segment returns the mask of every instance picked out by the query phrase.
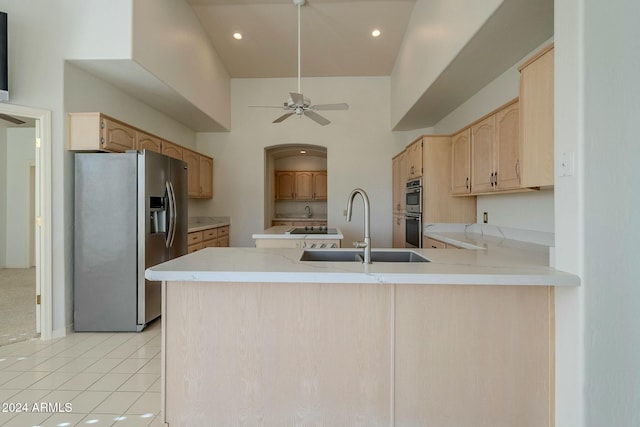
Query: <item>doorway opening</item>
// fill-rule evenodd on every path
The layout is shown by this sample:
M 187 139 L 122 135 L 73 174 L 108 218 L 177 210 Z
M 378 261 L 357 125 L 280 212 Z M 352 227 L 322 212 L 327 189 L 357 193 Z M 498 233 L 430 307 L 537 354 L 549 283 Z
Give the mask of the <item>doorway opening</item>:
M 327 156 L 327 148 L 322 146 L 303 144 L 284 144 L 265 148 L 265 208 L 264 223 L 265 229 L 275 225 L 327 225 L 328 187 L 327 173 L 328 169 Z
M 3 328 L 0 332 L 0 345 L 33 338 L 50 339 L 52 334 L 51 225 L 51 115 L 49 111 L 7 104 L 0 104 L 0 203 L 0 299 L 6 307 L 2 307 L 0 322 Z

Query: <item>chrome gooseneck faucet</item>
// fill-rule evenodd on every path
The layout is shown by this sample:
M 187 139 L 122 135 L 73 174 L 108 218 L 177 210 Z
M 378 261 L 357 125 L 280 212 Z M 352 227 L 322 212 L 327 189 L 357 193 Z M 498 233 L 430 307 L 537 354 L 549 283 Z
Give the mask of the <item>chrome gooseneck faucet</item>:
M 354 246 L 357 248 L 364 248 L 364 258 L 363 262 L 367 264 L 371 264 L 371 248 L 370 225 L 370 206 L 369 199 L 365 191 L 359 188 L 355 188 L 350 194 L 348 198 L 346 220 L 350 223 L 352 216 L 352 211 L 353 201 L 357 193 L 360 194 L 364 203 L 364 242 L 354 242 Z

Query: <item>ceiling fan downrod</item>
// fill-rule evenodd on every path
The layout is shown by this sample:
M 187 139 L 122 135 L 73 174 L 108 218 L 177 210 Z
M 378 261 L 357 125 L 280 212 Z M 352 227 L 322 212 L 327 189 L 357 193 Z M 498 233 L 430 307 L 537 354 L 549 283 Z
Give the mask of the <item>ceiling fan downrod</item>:
M 301 94 L 301 33 L 301 21 L 300 23 L 301 12 L 300 10 L 301 6 L 305 4 L 305 0 L 293 0 L 293 4 L 297 6 L 297 51 L 298 62 L 297 66 L 298 82 L 297 92 Z

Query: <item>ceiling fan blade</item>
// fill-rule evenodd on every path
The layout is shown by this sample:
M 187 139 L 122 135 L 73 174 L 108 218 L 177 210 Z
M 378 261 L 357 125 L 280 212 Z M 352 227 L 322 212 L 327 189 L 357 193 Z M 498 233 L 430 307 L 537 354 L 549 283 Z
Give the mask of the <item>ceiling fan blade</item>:
M 302 106 L 303 104 L 304 106 L 304 98 L 303 94 L 300 93 L 290 92 L 290 96 L 294 104 Z
M 256 105 L 250 105 L 249 108 L 271 108 L 286 109 L 286 107 L 280 106 L 274 106 Z
M 320 104 L 311 106 L 310 108 L 314 110 L 326 110 L 324 111 L 331 110 L 348 110 L 350 106 L 346 103 L 336 103 L 334 104 Z
M 279 123 L 283 121 L 294 114 L 296 113 L 292 112 L 291 113 L 287 113 L 279 117 L 272 122 L 273 123 Z
M 323 126 L 327 125 L 331 122 L 319 114 L 318 114 L 313 111 L 309 110 L 305 110 L 303 115 L 305 115 L 313 120 L 319 124 Z

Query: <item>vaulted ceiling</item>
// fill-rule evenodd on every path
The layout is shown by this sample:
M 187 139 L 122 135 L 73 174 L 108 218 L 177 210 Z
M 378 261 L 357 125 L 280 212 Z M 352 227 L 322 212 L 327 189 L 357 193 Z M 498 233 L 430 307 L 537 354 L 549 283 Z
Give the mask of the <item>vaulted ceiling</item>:
M 391 73 L 416 0 L 308 0 L 300 9 L 301 21 L 301 75 L 307 77 L 348 76 L 387 76 Z M 192 6 L 232 78 L 253 78 L 292 77 L 297 75 L 297 7 L 292 0 L 187 0 Z M 370 34 L 376 28 L 382 33 L 376 39 Z M 237 32 L 242 34 L 242 40 L 235 40 L 232 35 Z

